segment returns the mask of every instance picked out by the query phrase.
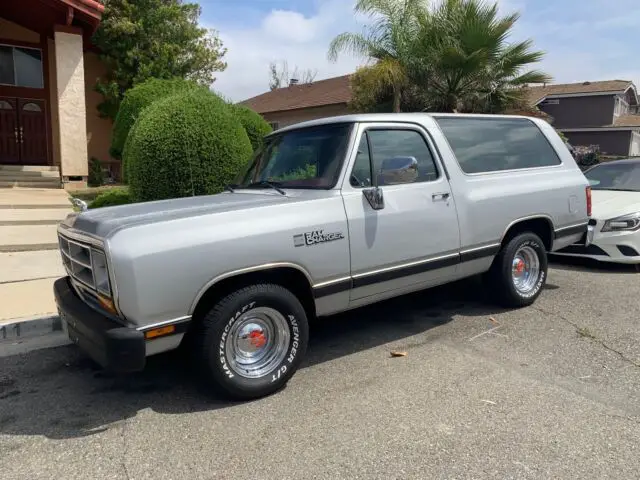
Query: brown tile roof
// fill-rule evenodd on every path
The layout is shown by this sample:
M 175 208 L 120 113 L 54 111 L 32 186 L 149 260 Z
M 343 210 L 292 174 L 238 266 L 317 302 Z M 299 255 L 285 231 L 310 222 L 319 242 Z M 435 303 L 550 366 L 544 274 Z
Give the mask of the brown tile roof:
M 551 84 L 543 86 L 529 86 L 528 98 L 531 104 L 535 104 L 540 100 L 546 96 L 551 95 L 574 94 L 585 93 L 610 92 L 623 91 L 633 83 L 628 80 L 609 80 L 605 81 L 600 81 L 564 84 Z
M 613 125 L 615 127 L 640 127 L 640 115 L 626 115 L 616 118 Z
M 348 103 L 351 99 L 350 74 L 304 84 L 300 84 L 276 89 L 240 102 L 259 113 L 275 112 L 328 105 Z

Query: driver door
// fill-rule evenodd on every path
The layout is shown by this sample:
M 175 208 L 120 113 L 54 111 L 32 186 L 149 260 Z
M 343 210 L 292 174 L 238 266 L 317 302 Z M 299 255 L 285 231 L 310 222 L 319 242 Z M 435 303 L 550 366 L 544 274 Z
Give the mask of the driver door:
M 380 124 L 366 123 L 359 126 L 357 143 L 359 147 L 344 183 L 342 192 L 348 221 L 353 289 L 351 295 L 352 304 L 365 303 L 378 297 L 385 297 L 439 283 L 455 274 L 459 261 L 460 239 L 456 209 L 450 186 L 430 139 L 423 129 L 413 124 Z M 417 175 L 414 171 L 407 175 L 385 175 L 380 168 L 398 158 L 414 157 L 417 162 Z M 378 175 L 378 179 L 386 183 L 378 183 L 383 192 L 384 208 L 375 211 L 363 194 L 363 189 L 371 186 L 373 175 Z M 370 167 L 370 160 L 373 164 L 373 173 Z

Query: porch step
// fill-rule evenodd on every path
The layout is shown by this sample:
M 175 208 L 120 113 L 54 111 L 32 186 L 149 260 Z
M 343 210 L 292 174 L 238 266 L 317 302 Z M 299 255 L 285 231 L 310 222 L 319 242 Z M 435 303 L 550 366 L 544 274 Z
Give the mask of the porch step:
M 57 231 L 55 225 L 11 225 L 9 226 L 0 226 L 0 252 L 16 252 L 40 250 L 50 250 L 58 248 Z
M 36 170 L 34 171 L 26 170 L 28 171 L 8 170 L 2 169 L 0 165 L 0 180 L 4 180 L 9 181 L 15 179 L 21 179 L 56 178 L 60 178 L 59 170 L 46 170 L 40 171 Z
M 0 165 L 0 188 L 62 188 L 59 170 L 57 166 L 10 165 Z
M 51 166 L 17 165 L 0 165 L 0 171 L 26 172 L 59 172 L 59 166 Z
M 0 188 L 45 188 L 58 189 L 63 187 L 59 179 L 50 179 L 46 178 L 45 181 L 27 181 L 23 180 L 5 181 L 0 178 Z

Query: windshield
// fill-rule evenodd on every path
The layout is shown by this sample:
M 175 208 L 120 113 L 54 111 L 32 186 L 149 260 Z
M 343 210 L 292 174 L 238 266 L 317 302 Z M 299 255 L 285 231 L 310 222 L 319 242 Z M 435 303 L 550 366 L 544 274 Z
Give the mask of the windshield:
M 607 190 L 630 191 L 640 192 L 640 162 L 634 163 L 619 163 L 601 164 L 585 172 L 585 174 L 593 190 Z
M 237 182 L 237 188 L 250 187 L 268 187 L 269 184 L 284 188 L 304 188 L 329 189 L 334 187 L 344 160 L 352 124 L 330 124 L 285 132 L 268 137 L 266 144 L 255 156 L 248 169 Z

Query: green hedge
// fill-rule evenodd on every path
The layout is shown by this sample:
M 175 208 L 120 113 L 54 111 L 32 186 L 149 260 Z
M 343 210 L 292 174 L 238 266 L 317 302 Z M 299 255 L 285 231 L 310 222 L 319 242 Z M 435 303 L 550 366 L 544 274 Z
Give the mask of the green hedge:
M 230 105 L 230 107 L 246 131 L 254 151 L 262 146 L 264 136 L 272 132 L 271 126 L 265 121 L 263 117 L 254 111 L 242 105 Z
M 227 104 L 218 96 L 209 91 L 193 90 L 161 99 L 144 109 L 129 136 L 125 150 L 125 163 L 129 165 L 129 184 L 132 197 L 136 202 L 217 193 L 223 190 L 225 184 L 232 182 L 239 172 L 248 162 L 252 154 L 251 144 L 246 132 Z
M 122 159 L 125 143 L 130 130 L 142 110 L 155 101 L 170 95 L 183 91 L 196 88 L 201 88 L 194 82 L 181 79 L 150 79 L 134 87 L 126 92 L 113 125 L 112 141 L 110 149 L 110 154 L 117 159 Z
M 113 188 L 98 195 L 94 200 L 89 203 L 89 208 L 92 209 L 111 206 L 122 205 L 132 203 L 131 197 L 127 188 Z

